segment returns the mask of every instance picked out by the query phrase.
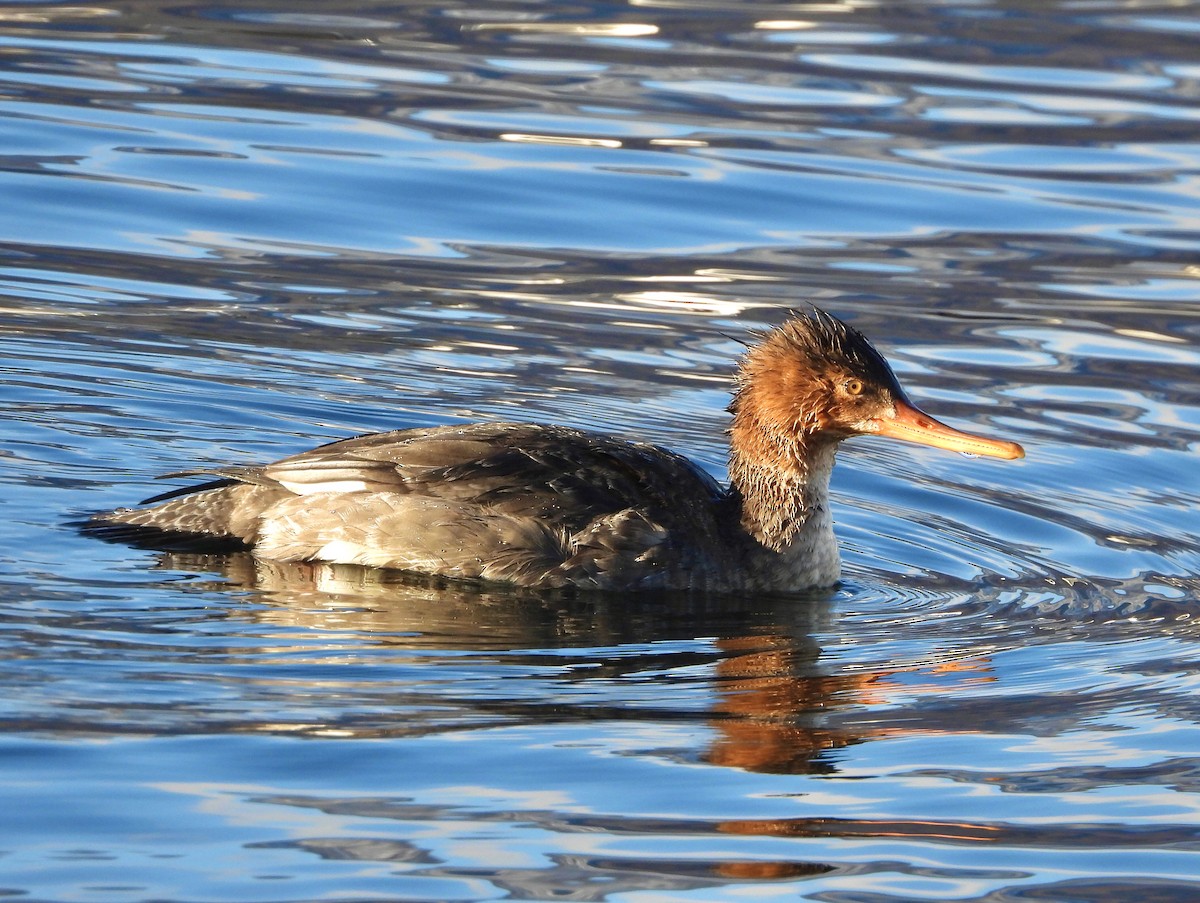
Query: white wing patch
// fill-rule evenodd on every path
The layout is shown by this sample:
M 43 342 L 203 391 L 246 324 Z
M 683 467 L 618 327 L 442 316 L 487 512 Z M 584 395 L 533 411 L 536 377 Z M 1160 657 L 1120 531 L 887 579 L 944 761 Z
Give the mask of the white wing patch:
M 333 480 L 326 482 L 295 482 L 284 480 L 279 480 L 280 485 L 296 495 L 305 495 L 317 493 L 344 493 L 364 491 L 367 487 L 366 482 L 361 480 Z

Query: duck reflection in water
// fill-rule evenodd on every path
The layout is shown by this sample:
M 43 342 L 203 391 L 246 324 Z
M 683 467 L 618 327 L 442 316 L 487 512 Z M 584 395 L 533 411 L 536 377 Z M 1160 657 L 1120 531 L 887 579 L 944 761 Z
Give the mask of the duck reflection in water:
M 328 724 L 298 712 L 304 724 L 262 723 L 251 730 L 355 739 L 393 738 L 506 725 L 592 724 L 613 717 L 678 724 L 689 714 L 710 730 L 684 736 L 705 738 L 703 747 L 678 752 L 719 767 L 771 773 L 826 774 L 837 772 L 837 750 L 906 730 L 871 713 L 894 694 L 921 692 L 921 686 L 900 678 L 904 665 L 849 673 L 823 661 L 814 635 L 832 631 L 833 595 L 825 591 L 800 596 L 667 594 L 631 607 L 623 594 L 565 594 L 415 580 L 410 575 L 346 565 L 274 562 L 244 552 L 222 555 L 163 553 L 159 565 L 173 571 L 220 572 L 221 581 L 175 584 L 188 592 L 239 589 L 250 592 L 234 616 L 257 620 L 283 666 L 296 664 L 290 648 L 303 653 L 302 695 L 320 694 L 319 666 L 324 655 L 335 668 L 336 721 Z M 366 797 L 293 794 L 255 798 L 260 802 L 334 812 L 341 819 L 457 822 L 518 819 L 553 832 L 590 829 L 581 811 L 484 811 L 451 803 L 443 809 L 384 786 Z M 933 831 L 933 825 L 808 818 L 761 820 L 654 819 L 649 826 L 623 815 L 625 830 L 694 835 L 893 837 L 906 832 Z M 555 865 L 489 871 L 489 880 L 523 898 L 549 899 L 546 889 L 585 888 L 602 879 L 605 897 L 615 888 L 645 889 L 639 861 L 610 857 L 555 857 Z M 824 873 L 834 867 L 821 861 L 717 858 L 684 873 L 651 876 L 681 890 L 728 880 L 777 880 Z M 448 868 L 430 851 L 410 841 L 351 835 L 294 842 L 310 854 L 350 860 L 424 862 L 431 876 Z M 939 695 L 987 675 L 938 675 L 942 662 L 910 664 Z M 647 673 L 667 674 L 680 693 L 663 704 L 641 694 Z M 414 661 L 423 664 L 421 677 L 379 680 L 380 668 L 399 663 L 410 676 Z M 256 687 L 264 678 L 262 651 L 251 646 L 244 650 Z M 211 649 L 227 673 L 240 653 L 218 644 Z M 966 826 L 938 825 L 940 835 L 980 841 Z M 598 813 L 596 831 L 611 830 L 611 814 Z M 446 660 L 454 679 L 439 680 L 438 663 Z M 985 670 L 987 661 L 965 658 L 962 665 Z M 463 690 L 463 673 L 481 677 Z M 267 682 L 277 693 L 289 678 Z M 702 701 L 693 711 L 688 696 Z
M 1025 454 L 1019 444 L 958 432 L 919 410 L 908 399 L 886 361 L 861 333 L 818 309 L 770 331 L 741 360 L 731 405 L 729 488 L 722 488 L 698 466 L 664 449 L 558 427 L 503 423 L 402 430 L 340 441 L 263 466 L 192 470 L 216 479 L 146 500 L 147 507 L 99 513 L 90 528 L 110 537 L 208 538 L 243 544 L 263 558 L 281 561 L 324 561 L 396 569 L 442 577 L 493 581 L 546 589 L 750 591 L 787 592 L 833 585 L 841 574 L 828 497 L 830 476 L 839 442 L 859 434 L 884 436 L 976 455 L 1015 459 Z
M 711 690 L 709 704 L 694 713 L 714 729 L 702 759 L 714 765 L 775 773 L 828 773 L 835 769 L 830 752 L 888 732 L 872 719 L 861 724 L 851 714 L 860 707 L 886 701 L 891 693 L 920 691 L 911 681 L 896 683 L 898 674 L 918 672 L 941 694 L 948 689 L 944 681 L 987 679 L 973 673 L 987 668 L 986 659 L 970 653 L 846 673 L 820 661 L 822 650 L 812 635 L 833 629 L 833 594 L 823 590 L 801 596 L 664 594 L 630 607 L 627 595 L 555 593 L 427 580 L 400 573 L 348 565 L 274 562 L 245 553 L 203 554 L 162 552 L 158 566 L 175 571 L 220 572 L 221 581 L 189 580 L 188 591 L 246 589 L 258 606 L 244 609 L 244 615 L 292 634 L 319 661 L 321 640 L 328 640 L 331 659 L 343 664 L 350 648 L 369 653 L 372 664 L 387 662 L 389 649 L 403 662 L 414 653 L 453 654 L 456 670 L 472 660 L 483 672 L 498 661 L 508 670 L 530 665 L 529 682 L 540 682 L 547 649 L 556 649 L 553 681 L 579 684 L 683 667 Z M 460 724 L 477 727 L 490 716 L 545 721 L 544 695 L 463 696 L 434 682 L 413 711 L 413 688 L 399 686 L 391 704 L 373 682 L 363 692 L 385 709 L 354 727 L 339 721 L 339 735 L 374 737 L 427 733 Z M 554 720 L 594 720 L 593 707 L 555 702 Z M 637 717 L 655 718 L 654 704 L 630 710 Z M 337 693 L 344 699 L 351 689 L 342 679 Z M 622 650 L 609 658 L 596 650 Z M 681 709 L 672 705 L 669 717 L 677 719 Z M 695 673 L 700 659 L 710 666 Z

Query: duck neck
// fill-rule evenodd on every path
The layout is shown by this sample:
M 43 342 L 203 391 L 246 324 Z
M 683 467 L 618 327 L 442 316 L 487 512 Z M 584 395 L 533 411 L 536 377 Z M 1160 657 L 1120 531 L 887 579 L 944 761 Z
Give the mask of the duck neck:
M 766 565 L 763 583 L 787 588 L 833 584 L 838 579 L 840 564 L 828 501 L 829 484 L 836 454 L 837 440 L 810 434 L 798 437 L 773 435 L 736 411 L 732 427 L 729 469 L 732 496 L 739 502 L 741 526 L 761 551 L 752 566 Z

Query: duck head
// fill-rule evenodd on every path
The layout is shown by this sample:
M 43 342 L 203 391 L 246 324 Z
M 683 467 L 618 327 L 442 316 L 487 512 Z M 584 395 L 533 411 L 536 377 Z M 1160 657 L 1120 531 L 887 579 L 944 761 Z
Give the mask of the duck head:
M 910 401 L 887 362 L 859 331 L 815 307 L 811 313 L 794 317 L 767 334 L 741 361 L 734 400 L 730 407 L 735 419 L 731 430 L 735 444 L 748 428 L 760 434 L 757 442 L 742 436 L 743 441 L 759 447 L 750 453 L 764 455 L 771 446 L 778 453 L 800 465 L 805 453 L 856 435 L 877 435 L 968 454 L 1013 460 L 1024 457 L 1024 449 L 1017 443 L 985 437 L 954 429 L 921 410 Z

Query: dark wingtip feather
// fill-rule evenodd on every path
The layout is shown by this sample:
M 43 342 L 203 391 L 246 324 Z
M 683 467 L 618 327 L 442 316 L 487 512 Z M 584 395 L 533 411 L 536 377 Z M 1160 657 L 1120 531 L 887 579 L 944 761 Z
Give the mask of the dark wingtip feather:
M 231 478 L 223 477 L 200 484 L 195 484 L 170 490 L 141 501 L 139 505 L 151 505 L 176 498 L 209 490 L 222 488 L 240 481 Z M 164 475 L 163 479 L 179 476 L 189 476 L 195 474 L 189 473 Z

